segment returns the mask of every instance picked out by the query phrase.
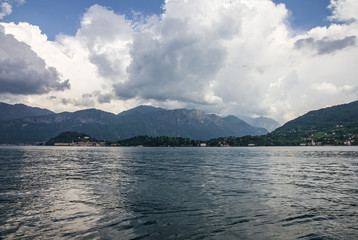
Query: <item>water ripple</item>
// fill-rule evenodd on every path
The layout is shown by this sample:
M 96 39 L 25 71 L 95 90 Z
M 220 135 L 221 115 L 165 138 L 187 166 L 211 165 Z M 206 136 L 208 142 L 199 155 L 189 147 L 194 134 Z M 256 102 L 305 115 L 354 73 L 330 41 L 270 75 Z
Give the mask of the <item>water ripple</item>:
M 57 147 L 0 147 L 0 239 L 28 238 L 35 239 L 244 239 L 358 239 L 358 233 L 358 188 L 358 147 L 345 148 L 338 147 L 306 148 L 287 147 L 283 148 L 84 148 Z

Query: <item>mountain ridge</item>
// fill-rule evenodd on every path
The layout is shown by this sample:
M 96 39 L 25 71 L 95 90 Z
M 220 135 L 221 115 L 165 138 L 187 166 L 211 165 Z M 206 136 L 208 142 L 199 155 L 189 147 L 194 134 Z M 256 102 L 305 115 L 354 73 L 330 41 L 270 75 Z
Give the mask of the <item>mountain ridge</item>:
M 306 125 L 306 127 L 313 127 L 318 124 L 323 125 L 327 124 L 331 125 L 344 124 L 342 123 L 352 122 L 352 119 L 356 119 L 358 122 L 358 101 L 353 101 L 353 102 L 342 104 L 310 111 L 305 114 L 294 119 L 286 123 L 281 127 L 276 130 L 280 131 L 285 130 L 291 130 L 299 126 Z
M 55 113 L 49 110 L 35 107 L 31 107 L 23 104 L 15 104 L 13 105 L 0 102 L 0 121 L 2 121 L 14 119 L 21 118 L 29 116 L 39 116 L 52 114 Z
M 222 118 L 214 114 L 207 114 L 199 110 L 177 109 L 169 110 L 147 106 L 140 106 L 123 113 L 115 114 L 96 109 L 87 109 L 74 112 L 52 113 L 52 114 L 37 116 L 30 116 L 4 121 L 0 121 L 0 143 L 5 144 L 33 143 L 38 142 L 44 142 L 62 132 L 69 131 L 83 132 L 92 136 L 97 139 L 115 141 L 141 135 L 156 136 L 182 137 L 200 140 L 206 140 L 212 138 L 229 135 L 237 136 L 250 135 L 259 135 L 268 133 L 266 129 L 253 127 L 235 116 Z
M 270 133 L 278 128 L 282 125 L 273 119 L 261 116 L 259 117 L 253 118 L 245 116 L 240 116 L 241 119 L 253 126 L 257 127 L 261 127 L 267 129 Z
M 84 132 L 99 139 L 113 141 L 131 138 L 137 136 L 153 136 L 184 137 L 199 140 L 205 140 L 212 139 L 210 146 L 222 145 L 243 146 L 250 144 L 262 146 L 297 145 L 358 145 L 358 101 L 310 111 L 303 115 L 286 123 L 272 132 L 267 134 L 266 129 L 255 128 L 235 116 L 220 117 L 214 114 L 208 114 L 196 109 L 179 109 L 169 110 L 148 106 L 142 106 L 126 111 L 122 114 L 115 114 L 96 109 L 87 109 L 74 112 L 55 113 L 38 116 L 28 116 L 10 120 L 0 121 L 0 143 L 8 143 L 11 138 L 15 143 L 19 140 L 27 142 L 45 141 L 61 132 L 68 131 Z
M 141 113 L 141 114 L 145 113 L 161 111 L 165 111 L 165 109 L 163 108 L 155 107 L 147 105 L 141 105 L 134 108 L 124 111 L 121 112 L 117 114 L 117 116 L 121 116 L 130 114 L 135 113 Z

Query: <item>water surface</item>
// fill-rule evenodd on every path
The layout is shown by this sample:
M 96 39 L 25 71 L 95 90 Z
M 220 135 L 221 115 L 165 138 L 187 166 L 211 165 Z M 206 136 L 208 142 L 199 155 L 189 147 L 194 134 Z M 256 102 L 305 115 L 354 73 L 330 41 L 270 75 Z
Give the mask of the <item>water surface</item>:
M 46 147 L 0 147 L 0 238 L 7 239 L 21 238 L 38 239 L 60 238 L 65 239 L 330 239 L 358 239 L 358 147 L 295 147 L 215 148 L 112 148 Z

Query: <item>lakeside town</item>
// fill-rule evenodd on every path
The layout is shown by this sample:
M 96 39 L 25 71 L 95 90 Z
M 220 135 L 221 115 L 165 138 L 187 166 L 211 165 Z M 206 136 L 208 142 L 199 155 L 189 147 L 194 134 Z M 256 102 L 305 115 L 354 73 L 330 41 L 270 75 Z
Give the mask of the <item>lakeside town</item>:
M 272 134 L 252 136 L 234 137 L 232 136 L 213 139 L 205 141 L 179 137 L 157 136 L 158 137 L 146 136 L 138 136 L 114 142 L 108 141 L 100 141 L 82 133 L 72 132 L 64 132 L 56 137 L 50 139 L 48 142 L 39 144 L 40 145 L 65 146 L 81 146 L 93 147 L 116 146 L 127 146 L 150 147 L 233 147 L 246 146 L 250 147 L 259 146 L 345 146 L 358 145 L 358 134 L 354 134 L 349 132 L 344 131 L 344 125 L 337 125 L 335 130 L 329 133 L 321 132 L 315 132 L 310 135 L 310 137 L 303 137 L 299 140 L 295 139 L 289 139 L 293 136 L 286 134 L 284 136 Z

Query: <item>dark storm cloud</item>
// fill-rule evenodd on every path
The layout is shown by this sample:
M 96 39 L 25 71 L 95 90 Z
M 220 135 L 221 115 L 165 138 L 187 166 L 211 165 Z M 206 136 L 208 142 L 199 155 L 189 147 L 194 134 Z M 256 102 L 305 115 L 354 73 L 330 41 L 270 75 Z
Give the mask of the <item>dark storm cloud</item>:
M 111 93 L 108 93 L 104 94 L 99 91 L 95 91 L 94 93 L 93 91 L 94 96 L 98 97 L 97 98 L 97 102 L 102 104 L 103 103 L 110 103 L 114 97 L 115 96 Z
M 21 94 L 44 94 L 54 90 L 62 91 L 70 88 L 69 80 L 61 81 L 60 76 L 56 69 L 52 67 L 47 67 L 45 62 L 24 42 L 20 42 L 13 37 L 13 35 L 5 34 L 4 27 L 0 26 L 0 93 Z
M 165 21 L 161 27 L 161 35 L 159 40 L 157 36 L 149 34 L 137 34 L 131 47 L 131 53 L 132 61 L 127 69 L 128 77 L 128 81 L 115 85 L 115 91 L 118 97 L 125 99 L 137 97 L 148 99 L 154 99 L 162 101 L 169 100 L 182 100 L 190 102 L 204 102 L 204 96 L 209 86 L 208 82 L 215 77 L 216 73 L 222 66 L 227 52 L 218 39 L 209 39 L 198 33 L 188 33 L 189 28 L 186 23 L 179 20 L 170 19 Z
M 295 45 L 296 49 L 310 48 L 316 50 L 318 55 L 327 54 L 329 54 L 339 50 L 341 50 L 347 47 L 354 46 L 356 43 L 356 36 L 348 36 L 344 38 L 337 40 L 330 40 L 327 38 L 325 38 L 321 40 L 316 40 L 312 38 L 300 39 L 295 42 Z

